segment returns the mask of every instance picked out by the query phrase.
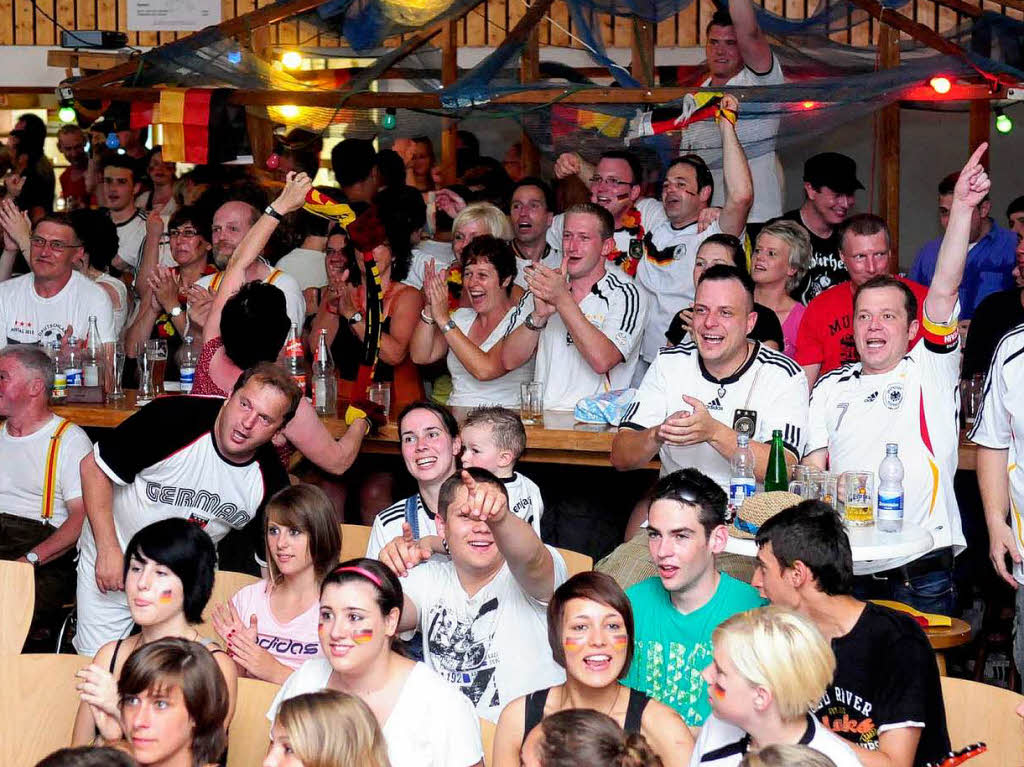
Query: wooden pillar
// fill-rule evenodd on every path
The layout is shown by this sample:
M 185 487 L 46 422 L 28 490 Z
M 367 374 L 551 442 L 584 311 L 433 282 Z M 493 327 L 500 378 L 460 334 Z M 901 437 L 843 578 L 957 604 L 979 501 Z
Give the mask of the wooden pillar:
M 642 84 L 650 87 L 654 85 L 655 27 L 654 23 L 633 16 L 632 25 L 633 34 L 632 40 L 631 75 Z
M 540 76 L 539 34 L 536 25 L 530 33 L 525 44 L 521 57 L 521 80 L 523 84 L 539 81 Z M 525 129 L 521 133 L 521 157 L 523 172 L 525 176 L 540 176 L 540 152 Z
M 266 167 L 267 158 L 272 154 L 274 147 L 273 123 L 269 119 L 267 108 L 263 106 L 247 106 L 246 111 L 246 126 L 255 167 L 262 170 Z M 249 46 L 256 55 L 262 58 L 269 58 L 270 48 L 270 30 L 268 26 L 261 26 L 251 31 L 249 35 Z
M 445 26 L 441 33 L 442 66 L 441 75 L 442 86 L 449 86 L 457 80 L 457 20 L 450 20 Z M 455 183 L 456 177 L 456 143 L 457 121 L 453 119 L 444 118 L 443 123 L 441 141 L 441 156 L 442 184 L 447 185 Z
M 887 222 L 891 238 L 890 259 L 890 273 L 899 272 L 900 160 L 900 104 L 896 102 L 885 107 L 876 114 L 877 156 L 879 160 L 879 184 L 878 207 L 879 213 Z M 894 68 L 899 66 L 899 31 L 883 23 L 879 34 L 880 65 L 884 68 Z
M 970 102 L 969 119 L 969 142 L 968 155 L 974 152 L 979 145 L 990 140 L 991 112 L 989 99 L 975 99 Z M 989 166 L 989 159 L 992 152 L 986 152 L 981 161 L 986 168 Z

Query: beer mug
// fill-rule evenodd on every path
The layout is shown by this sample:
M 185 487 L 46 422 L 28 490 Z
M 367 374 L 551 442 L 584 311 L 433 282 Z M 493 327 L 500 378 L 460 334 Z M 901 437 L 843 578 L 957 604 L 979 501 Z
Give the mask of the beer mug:
M 851 471 L 843 474 L 842 479 L 845 489 L 844 515 L 846 524 L 852 527 L 866 527 L 874 524 L 874 473 L 870 471 Z

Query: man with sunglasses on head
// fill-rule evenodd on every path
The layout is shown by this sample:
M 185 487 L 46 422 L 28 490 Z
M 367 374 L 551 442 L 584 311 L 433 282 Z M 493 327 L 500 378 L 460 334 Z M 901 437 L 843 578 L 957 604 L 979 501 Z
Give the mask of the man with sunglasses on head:
M 68 218 L 61 214 L 48 214 L 36 224 L 30 240 L 30 251 L 27 255 L 31 273 L 0 283 L 0 347 L 17 343 L 48 345 L 72 334 L 83 340 L 88 330 L 90 316 L 96 316 L 102 342 L 114 339 L 113 305 L 101 286 L 72 268 L 72 261 L 82 250 L 82 242 Z

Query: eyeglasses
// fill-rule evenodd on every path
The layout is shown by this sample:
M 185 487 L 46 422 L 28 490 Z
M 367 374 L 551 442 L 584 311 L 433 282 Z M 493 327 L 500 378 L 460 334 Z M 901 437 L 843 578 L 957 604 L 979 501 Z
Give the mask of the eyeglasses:
M 60 240 L 48 240 L 40 236 L 32 236 L 29 240 L 32 247 L 42 250 L 48 247 L 54 252 L 62 255 L 65 251 L 72 250 L 82 247 L 81 243 L 66 243 Z
M 188 238 L 194 238 L 200 235 L 196 229 L 172 229 L 168 231 L 169 237 Z
M 614 177 L 602 177 L 598 175 L 595 175 L 590 178 L 590 184 L 593 186 L 599 186 L 604 184 L 616 187 L 627 186 L 633 186 L 633 182 L 624 181 Z

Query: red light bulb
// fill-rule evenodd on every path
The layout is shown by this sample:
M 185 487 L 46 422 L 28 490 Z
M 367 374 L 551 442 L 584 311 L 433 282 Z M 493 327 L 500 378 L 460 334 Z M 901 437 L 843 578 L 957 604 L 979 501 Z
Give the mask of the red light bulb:
M 276 153 L 271 153 L 268 157 L 266 161 L 266 167 L 270 170 L 275 170 L 279 167 L 280 163 L 280 155 Z
M 947 94 L 951 89 L 951 82 L 947 77 L 941 76 L 935 76 L 928 82 L 935 92 L 941 95 Z

